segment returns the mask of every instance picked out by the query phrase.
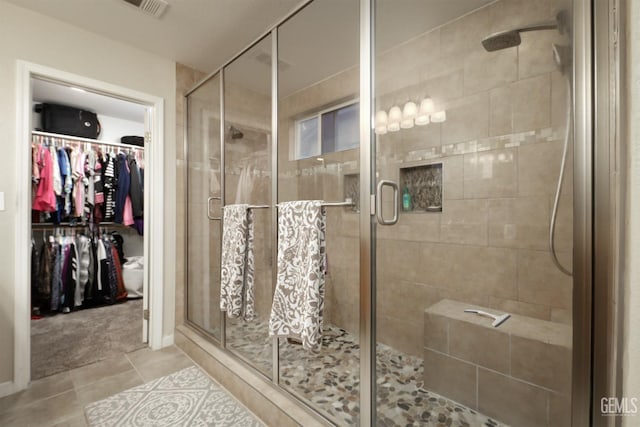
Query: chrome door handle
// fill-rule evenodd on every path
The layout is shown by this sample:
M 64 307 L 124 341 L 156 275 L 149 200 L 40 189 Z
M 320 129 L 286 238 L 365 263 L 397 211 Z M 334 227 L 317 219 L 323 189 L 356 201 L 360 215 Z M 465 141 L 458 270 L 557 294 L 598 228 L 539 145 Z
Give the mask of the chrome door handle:
M 221 220 L 221 217 L 213 217 L 211 214 L 210 204 L 212 200 L 221 200 L 221 197 L 211 196 L 213 197 L 208 197 L 207 202 L 207 216 L 209 220 Z
M 398 213 L 399 195 L 398 184 L 393 181 L 389 180 L 380 180 L 377 186 L 376 203 L 376 213 L 377 219 L 379 224 L 384 225 L 393 225 L 397 223 L 398 219 Z M 382 212 L 382 190 L 384 186 L 390 186 L 393 190 L 394 197 L 393 204 L 393 217 L 389 220 L 384 219 Z

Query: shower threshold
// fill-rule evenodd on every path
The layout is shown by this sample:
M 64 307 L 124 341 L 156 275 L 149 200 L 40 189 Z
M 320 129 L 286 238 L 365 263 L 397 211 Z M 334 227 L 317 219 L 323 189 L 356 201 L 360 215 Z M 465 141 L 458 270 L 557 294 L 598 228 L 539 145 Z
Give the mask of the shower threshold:
M 297 395 L 339 425 L 357 425 L 359 418 L 359 346 L 356 337 L 343 329 L 332 325 L 324 326 L 322 351 L 315 353 L 305 350 L 299 345 L 280 340 L 280 385 Z M 501 427 L 505 425 L 459 403 L 425 389 L 423 382 L 423 359 L 403 353 L 380 342 L 377 346 L 376 375 L 377 405 L 377 426 L 391 427 L 402 426 L 420 426 Z M 228 348 L 248 359 L 262 372 L 271 372 L 272 339 L 267 336 L 268 327 L 266 321 L 227 323 L 227 344 Z

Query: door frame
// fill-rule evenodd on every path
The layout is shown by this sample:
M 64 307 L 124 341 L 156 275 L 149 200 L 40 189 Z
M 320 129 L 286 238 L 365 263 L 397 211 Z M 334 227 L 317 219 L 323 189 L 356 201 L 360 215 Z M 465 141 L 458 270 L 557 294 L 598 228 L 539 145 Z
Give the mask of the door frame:
M 164 99 L 159 97 L 109 83 L 25 61 L 17 60 L 16 107 L 16 180 L 18 187 L 15 239 L 16 243 L 14 297 L 14 368 L 13 393 L 27 388 L 31 379 L 31 339 L 30 278 L 30 228 L 31 161 L 30 157 L 32 92 L 31 78 L 39 78 L 86 89 L 93 92 L 137 103 L 147 107 L 145 126 L 151 137 L 145 137 L 145 165 L 147 178 L 144 190 L 145 217 L 144 228 L 144 274 L 145 288 L 151 291 L 143 296 L 143 308 L 150 310 L 149 322 L 143 320 L 143 328 L 148 325 L 148 345 L 153 349 L 162 348 L 163 305 L 164 291 L 162 281 L 164 230 L 164 192 L 163 188 L 164 164 L 164 117 Z

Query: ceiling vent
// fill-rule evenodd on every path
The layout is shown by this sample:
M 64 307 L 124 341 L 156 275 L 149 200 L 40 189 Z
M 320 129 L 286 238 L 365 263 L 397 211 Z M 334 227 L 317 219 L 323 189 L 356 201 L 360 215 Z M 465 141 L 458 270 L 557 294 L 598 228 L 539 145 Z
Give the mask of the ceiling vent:
M 169 5 L 166 1 L 162 0 L 122 0 L 129 4 L 134 6 L 141 11 L 156 18 L 160 18 L 163 14 Z
M 255 57 L 256 61 L 264 65 L 271 66 L 272 60 L 272 56 L 268 52 L 260 51 Z M 278 67 L 280 72 L 284 71 L 290 68 L 292 65 L 282 60 L 278 60 Z

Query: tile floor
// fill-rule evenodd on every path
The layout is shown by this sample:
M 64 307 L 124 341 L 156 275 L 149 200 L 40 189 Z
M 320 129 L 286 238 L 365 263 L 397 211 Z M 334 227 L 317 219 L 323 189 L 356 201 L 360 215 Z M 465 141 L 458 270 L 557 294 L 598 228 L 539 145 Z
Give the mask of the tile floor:
M 13 395 L 0 398 L 0 426 L 13 427 L 48 426 L 63 427 L 77 427 L 86 426 L 84 408 L 87 404 L 110 396 L 130 388 L 194 365 L 192 361 L 178 347 L 169 347 L 158 351 L 152 351 L 148 348 L 125 354 L 79 368 L 57 374 L 34 381 L 28 389 Z

